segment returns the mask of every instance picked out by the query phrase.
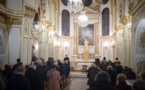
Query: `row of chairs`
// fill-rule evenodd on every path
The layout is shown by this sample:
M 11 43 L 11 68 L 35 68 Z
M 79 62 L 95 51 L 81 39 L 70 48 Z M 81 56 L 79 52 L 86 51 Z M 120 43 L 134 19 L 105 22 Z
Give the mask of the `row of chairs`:
M 64 89 L 71 80 L 71 75 L 70 75 L 66 78 L 65 78 L 64 74 L 61 78 L 60 83 L 60 88 L 61 90 Z M 48 90 L 48 82 L 46 81 L 44 81 L 44 90 Z

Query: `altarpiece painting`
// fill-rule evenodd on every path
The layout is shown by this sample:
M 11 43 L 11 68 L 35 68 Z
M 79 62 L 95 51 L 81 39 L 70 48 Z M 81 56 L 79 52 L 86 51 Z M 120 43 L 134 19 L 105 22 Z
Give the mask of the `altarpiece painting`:
M 88 45 L 91 46 L 95 45 L 94 44 L 94 24 L 90 24 L 86 27 L 80 27 L 79 25 L 78 31 L 79 29 L 78 33 L 79 31 L 78 40 L 79 45 L 84 45 L 84 41 L 86 40 L 89 41 Z

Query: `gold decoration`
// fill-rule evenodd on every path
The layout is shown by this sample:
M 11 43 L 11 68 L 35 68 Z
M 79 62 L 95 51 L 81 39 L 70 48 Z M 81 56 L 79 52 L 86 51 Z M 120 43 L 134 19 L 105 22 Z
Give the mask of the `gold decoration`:
M 138 4 L 135 5 L 137 6 L 133 6 L 135 7 L 131 9 L 131 14 L 133 17 L 135 13 L 136 14 L 137 10 L 138 12 L 139 10 L 143 5 L 144 7 L 145 1 L 145 0 L 141 0 L 143 1 L 138 7 Z
M 145 72 L 145 61 L 141 61 L 137 63 L 137 77 L 140 78 L 141 73 L 144 72 Z
M 85 47 L 84 50 L 85 48 L 83 55 L 83 60 L 89 60 L 89 56 L 88 45 L 89 41 L 85 40 L 84 43 L 85 43 Z
M 125 16 L 124 18 L 123 16 L 119 22 L 125 25 L 126 25 L 126 24 L 131 22 L 131 20 L 130 16 Z
M 33 18 L 34 18 L 35 14 L 37 11 L 34 9 L 28 6 L 25 6 L 25 16 L 27 16 Z
M 133 6 L 133 4 L 135 3 L 131 2 L 128 7 L 129 11 L 128 12 L 129 15 L 131 15 L 131 10 Z
M 95 0 L 93 0 L 95 10 L 98 11 L 99 11 L 100 3 Z
M 119 29 L 123 29 L 123 25 L 117 25 L 116 27 L 116 31 L 121 30 Z
M 145 48 L 145 31 L 141 33 L 140 34 L 140 46 L 141 48 Z

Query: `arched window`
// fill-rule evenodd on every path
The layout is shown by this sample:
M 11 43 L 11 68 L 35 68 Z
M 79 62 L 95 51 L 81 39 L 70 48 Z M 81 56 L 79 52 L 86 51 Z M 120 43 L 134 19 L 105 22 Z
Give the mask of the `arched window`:
M 102 13 L 102 36 L 108 36 L 109 34 L 109 27 L 110 29 L 109 24 L 109 9 L 107 8 L 105 8 Z
M 70 15 L 68 11 L 67 10 L 63 10 L 62 13 L 62 36 L 69 36 L 70 34 Z

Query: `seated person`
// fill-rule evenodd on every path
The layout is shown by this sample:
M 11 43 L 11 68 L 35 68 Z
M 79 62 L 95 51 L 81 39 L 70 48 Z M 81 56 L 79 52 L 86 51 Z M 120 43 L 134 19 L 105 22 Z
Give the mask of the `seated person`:
M 141 80 L 138 80 L 134 82 L 133 86 L 133 90 L 145 90 L 145 81 Z
M 116 90 L 112 87 L 110 77 L 108 73 L 105 71 L 101 71 L 96 75 L 95 82 L 96 80 L 95 86 L 90 88 L 89 90 Z
M 118 74 L 117 77 L 118 85 L 117 85 L 113 87 L 119 90 L 132 90 L 132 89 L 130 85 L 127 85 L 126 80 L 126 76 L 123 74 Z

